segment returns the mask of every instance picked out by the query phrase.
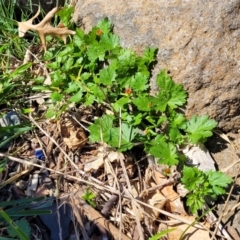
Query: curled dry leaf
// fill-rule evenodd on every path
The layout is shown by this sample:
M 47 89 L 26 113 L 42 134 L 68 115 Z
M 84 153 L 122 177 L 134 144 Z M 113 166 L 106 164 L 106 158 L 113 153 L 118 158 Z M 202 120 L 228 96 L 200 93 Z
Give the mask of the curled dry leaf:
M 145 178 L 145 185 L 149 186 L 148 187 L 142 194 L 144 202 L 154 207 L 159 209 L 163 209 L 166 203 L 166 199 L 167 200 L 163 195 L 158 189 L 156 189 L 153 191 L 149 191 L 147 190 L 151 189 L 156 186 L 156 183 L 154 179 L 152 167 L 148 166 L 148 167 L 146 170 L 144 180 Z M 159 212 L 153 209 L 148 207 L 144 207 L 145 212 L 150 216 L 151 216 L 151 219 L 145 219 L 145 224 L 147 220 L 147 222 L 150 227 L 151 223 L 149 223 L 149 221 L 151 222 L 159 217 Z
M 51 24 L 51 20 L 54 16 L 56 12 L 57 12 L 61 9 L 57 7 L 54 8 L 49 12 L 47 14 L 41 22 L 35 25 L 32 24 L 33 20 L 40 14 L 40 7 L 39 7 L 37 12 L 33 17 L 28 20 L 24 22 L 16 22 L 18 23 L 18 27 L 19 37 L 23 37 L 28 30 L 32 30 L 37 32 L 39 34 L 45 53 L 47 49 L 46 44 L 46 36 L 49 35 L 54 36 L 56 35 L 62 38 L 65 44 L 67 35 L 74 35 L 76 31 L 69 30 L 69 29 L 65 27 L 61 28 L 53 27 Z
M 166 206 L 170 212 L 174 213 L 178 213 L 182 215 L 188 215 L 185 210 L 183 204 L 180 199 L 180 197 L 175 191 L 173 188 L 173 185 L 166 185 L 168 186 L 164 186 L 160 191 L 163 195 L 168 201 L 166 202 Z M 154 169 L 153 172 L 154 178 L 156 182 L 157 185 L 159 185 L 165 181 L 166 181 L 167 178 L 159 172 Z
M 177 184 L 177 192 L 181 197 L 185 197 L 189 192 L 189 189 L 188 191 L 182 183 L 178 183 L 180 184 Z
M 163 196 L 159 190 L 156 190 L 155 193 L 152 193 L 147 196 L 147 202 L 145 198 L 146 203 L 154 207 L 159 209 L 163 209 L 165 204 L 166 204 L 167 199 Z M 146 207 L 145 210 L 153 219 L 154 220 L 158 218 L 159 214 L 159 212 L 153 209 Z
M 84 170 L 85 172 L 89 172 L 93 170 L 96 170 L 102 167 L 104 163 L 104 159 L 105 155 L 104 153 L 98 153 L 97 156 L 94 156 L 89 159 L 85 164 L 84 166 Z
M 58 126 L 60 130 L 64 142 L 70 149 L 74 150 L 78 149 L 80 150 L 85 145 L 88 140 L 83 128 L 77 124 L 75 120 L 69 117 L 65 117 L 58 122 Z
M 110 162 L 116 162 L 120 159 L 118 158 L 124 158 L 123 154 L 118 152 L 111 151 L 111 149 L 108 153 L 107 149 L 103 148 L 100 147 L 96 155 L 96 156 L 91 157 L 85 164 L 84 167 L 84 171 L 87 172 L 91 171 L 92 170 L 96 170 L 100 168 L 101 167 L 103 167 L 105 160 L 108 160 Z

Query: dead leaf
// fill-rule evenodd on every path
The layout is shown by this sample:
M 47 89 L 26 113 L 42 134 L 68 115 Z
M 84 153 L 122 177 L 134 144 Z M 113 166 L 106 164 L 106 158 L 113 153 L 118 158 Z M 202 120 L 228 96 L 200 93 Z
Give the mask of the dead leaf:
M 69 29 L 65 27 L 61 28 L 53 27 L 50 23 L 56 12 L 57 12 L 61 9 L 57 7 L 54 8 L 49 12 L 47 14 L 41 22 L 35 25 L 32 24 L 33 20 L 40 14 L 40 7 L 39 7 L 37 12 L 33 17 L 28 20 L 24 22 L 16 22 L 18 23 L 18 27 L 19 37 L 23 37 L 28 30 L 32 30 L 37 32 L 39 34 L 45 53 L 47 49 L 46 44 L 46 36 L 49 35 L 53 36 L 57 35 L 57 36 L 61 37 L 65 44 L 66 44 L 66 36 L 70 34 L 73 35 L 75 34 L 75 31 L 69 30 Z
M 93 170 L 96 170 L 102 167 L 104 163 L 104 154 L 101 153 L 101 156 L 99 153 L 98 156 L 93 156 L 91 159 L 86 162 L 84 166 L 84 170 L 85 172 L 89 172 Z
M 170 223 L 168 224 L 170 228 L 176 228 L 175 230 L 169 233 L 168 234 L 168 239 L 171 240 L 179 240 L 184 231 L 187 229 L 187 230 L 184 234 L 184 235 L 183 239 L 194 240 L 199 239 L 206 240 L 210 240 L 209 233 L 207 230 L 203 229 L 196 228 L 191 226 L 189 228 L 189 225 L 184 223 L 174 224 L 170 224 Z M 184 219 L 194 222 L 195 221 L 195 217 L 191 216 L 184 216 Z M 205 227 L 209 228 L 209 224 L 205 223 L 207 224 L 204 224 Z
M 141 185 L 139 181 L 134 181 L 132 184 L 132 190 L 131 191 L 134 198 L 135 198 L 139 197 L 141 190 Z
M 118 152 L 112 151 L 110 152 L 109 153 L 107 157 L 110 162 L 114 162 L 120 158 L 120 157 L 123 158 L 124 158 L 123 154 Z
M 96 155 L 91 157 L 85 164 L 84 166 L 84 170 L 85 172 L 89 172 L 92 170 L 96 170 L 102 167 L 103 167 L 105 161 L 109 160 L 110 163 L 115 162 L 119 160 L 119 158 L 123 158 L 123 154 L 121 153 L 116 152 L 112 151 L 108 152 L 109 151 L 106 146 L 105 148 L 103 145 L 103 147 L 99 147 L 98 151 Z
M 165 205 L 167 200 L 166 199 L 163 195 L 159 190 L 156 190 L 156 192 L 152 194 L 149 194 L 148 197 L 147 203 L 152 206 L 159 209 L 163 209 L 164 205 Z M 145 207 L 145 210 L 154 220 L 158 218 L 159 214 L 159 212 L 153 209 L 151 209 L 147 207 Z
M 180 184 L 177 184 L 177 192 L 181 197 L 185 197 L 189 192 L 189 189 L 188 191 L 182 183 L 178 183 Z
M 60 130 L 63 140 L 68 147 L 73 150 L 80 149 L 85 145 L 88 140 L 83 128 L 77 124 L 75 120 L 70 117 L 66 116 L 65 116 L 58 122 L 58 126 Z
M 188 215 L 185 211 L 183 204 L 180 199 L 180 197 L 175 191 L 173 188 L 173 185 L 168 185 L 164 187 L 163 187 L 160 191 L 163 195 L 168 201 L 166 204 L 166 208 L 167 207 L 169 212 L 175 213 L 179 213 L 183 215 Z M 155 170 L 154 169 L 153 173 L 156 184 L 159 185 L 165 181 L 166 181 L 167 178 L 159 172 Z
M 144 222 L 147 227 L 152 234 L 153 230 L 153 222 L 157 219 L 158 219 L 160 213 L 158 212 L 160 211 L 155 210 L 155 208 L 159 209 L 163 209 L 166 203 L 167 199 L 161 193 L 157 188 L 156 190 L 152 192 L 147 192 L 146 190 L 146 196 L 144 193 L 143 200 L 144 202 L 153 207 L 153 208 L 145 206 L 144 207 L 144 212 L 147 214 L 144 214 Z M 152 179 L 150 183 L 149 181 L 149 185 L 152 187 L 157 185 L 156 184 Z
M 40 197 L 49 195 L 50 193 L 50 191 L 48 187 L 44 184 L 39 187 L 38 188 L 34 196 L 36 197 Z

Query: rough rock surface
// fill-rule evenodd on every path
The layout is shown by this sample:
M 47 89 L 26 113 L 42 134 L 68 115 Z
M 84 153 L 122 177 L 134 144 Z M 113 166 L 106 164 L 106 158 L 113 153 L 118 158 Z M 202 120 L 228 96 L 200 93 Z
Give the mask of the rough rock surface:
M 104 17 L 108 17 L 114 25 L 114 31 L 120 36 L 123 46 L 130 47 L 140 54 L 146 46 L 154 46 L 159 48 L 158 55 L 158 62 L 152 75 L 156 75 L 162 68 L 168 69 L 175 82 L 182 83 L 189 94 L 188 104 L 186 110 L 186 114 L 190 116 L 194 114 L 208 114 L 219 122 L 219 126 L 222 130 L 237 132 L 240 126 L 240 107 L 239 109 L 240 98 L 240 0 L 225 0 L 221 1 L 215 0 L 210 1 L 202 0 L 134 0 L 130 1 L 122 0 L 115 1 L 105 0 L 82 0 L 77 3 L 74 20 L 87 31 L 101 19 Z M 153 77 L 152 86 L 156 91 L 156 86 Z

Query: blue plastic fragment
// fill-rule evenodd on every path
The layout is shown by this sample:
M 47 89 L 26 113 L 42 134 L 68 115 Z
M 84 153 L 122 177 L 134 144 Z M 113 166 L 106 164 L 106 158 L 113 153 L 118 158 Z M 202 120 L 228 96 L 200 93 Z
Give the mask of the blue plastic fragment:
M 34 153 L 37 159 L 41 160 L 45 160 L 45 157 L 43 152 L 41 148 L 36 148 L 38 149 L 35 149 Z
M 51 240 L 57 240 L 62 239 L 64 240 L 69 238 L 69 229 L 72 218 L 72 208 L 69 204 L 65 203 L 58 207 L 58 206 L 55 201 L 50 207 L 42 208 L 41 209 L 51 210 L 53 214 L 45 215 L 39 215 L 40 218 L 48 229 L 50 230 L 51 234 Z

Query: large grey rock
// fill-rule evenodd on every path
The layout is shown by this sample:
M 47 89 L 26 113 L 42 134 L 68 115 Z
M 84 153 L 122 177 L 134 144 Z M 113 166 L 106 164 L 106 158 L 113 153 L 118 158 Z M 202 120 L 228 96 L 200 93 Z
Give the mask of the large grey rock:
M 123 46 L 130 47 L 140 53 L 147 46 L 155 46 L 159 48 L 158 55 L 158 62 L 153 73 L 154 77 L 162 68 L 168 69 L 175 82 L 182 83 L 189 94 L 188 104 L 186 110 L 187 117 L 196 114 L 208 114 L 219 122 L 219 127 L 226 131 L 237 131 L 240 126 L 240 87 L 240 0 L 213 0 L 209 1 L 205 0 L 134 0 L 129 1 L 123 0 L 114 1 L 104 0 L 82 0 L 77 3 L 74 17 L 75 21 L 87 31 L 101 19 L 104 17 L 108 17 L 114 25 L 114 31 L 120 36 Z M 156 90 L 156 86 L 153 77 L 152 87 Z

